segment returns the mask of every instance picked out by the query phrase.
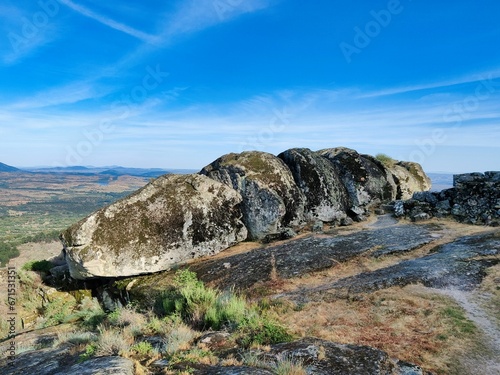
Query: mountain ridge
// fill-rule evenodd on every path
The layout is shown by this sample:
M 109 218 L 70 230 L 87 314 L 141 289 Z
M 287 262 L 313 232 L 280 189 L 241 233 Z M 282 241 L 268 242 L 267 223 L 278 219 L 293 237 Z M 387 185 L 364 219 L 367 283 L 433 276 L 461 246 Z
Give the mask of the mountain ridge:
M 16 172 L 20 171 L 19 169 L 14 167 L 0 162 L 0 172 Z

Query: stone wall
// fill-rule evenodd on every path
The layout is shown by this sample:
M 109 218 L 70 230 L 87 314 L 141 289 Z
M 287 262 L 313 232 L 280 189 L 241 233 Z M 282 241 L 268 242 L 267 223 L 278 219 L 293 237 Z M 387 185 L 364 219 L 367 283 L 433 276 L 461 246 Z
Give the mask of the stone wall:
M 445 217 L 450 216 L 460 222 L 471 224 L 498 226 L 500 223 L 500 171 L 492 171 L 483 173 L 473 173 L 454 175 L 454 187 L 440 192 L 418 192 L 414 193 L 412 199 L 404 201 L 396 201 L 394 205 L 394 212 L 397 217 L 407 217 L 414 221 L 424 220 L 433 217 Z

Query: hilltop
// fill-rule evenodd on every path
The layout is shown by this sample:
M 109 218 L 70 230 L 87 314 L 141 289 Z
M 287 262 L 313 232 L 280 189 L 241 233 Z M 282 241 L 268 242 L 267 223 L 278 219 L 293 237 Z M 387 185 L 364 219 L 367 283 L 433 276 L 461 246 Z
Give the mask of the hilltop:
M 74 374 L 262 374 L 354 374 L 363 375 L 492 374 L 498 369 L 498 329 L 495 322 L 498 312 L 500 269 L 500 230 L 481 224 L 498 225 L 500 171 L 453 176 L 453 188 L 440 192 L 429 192 L 431 182 L 418 164 L 394 160 L 384 155 L 373 157 L 342 147 L 322 150 L 290 149 L 276 156 L 259 151 L 223 155 L 194 175 L 163 174 L 132 194 L 98 210 L 61 233 L 65 251 L 56 258 L 27 264 L 19 270 L 20 292 L 16 307 L 21 325 L 10 338 L 25 350 L 18 354 L 7 340 L 0 347 L 15 354 L 0 363 L 11 366 L 5 373 Z M 114 184 L 116 176 L 106 175 Z
M 19 169 L 8 165 L 0 162 L 0 172 L 16 172 L 20 171 Z

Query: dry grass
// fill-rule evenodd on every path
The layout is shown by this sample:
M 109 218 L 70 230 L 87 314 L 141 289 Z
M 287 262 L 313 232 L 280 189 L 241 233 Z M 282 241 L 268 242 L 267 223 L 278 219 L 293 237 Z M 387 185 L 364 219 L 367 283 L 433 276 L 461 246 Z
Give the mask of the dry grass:
M 126 335 L 123 331 L 119 330 L 107 329 L 101 328 L 97 345 L 97 349 L 96 354 L 100 356 L 108 356 L 125 355 L 130 352 L 131 347 L 134 341 L 132 337 Z
M 488 313 L 490 317 L 492 317 L 498 328 L 500 329 L 500 264 L 492 267 L 487 270 L 487 275 L 483 281 L 481 286 L 480 291 L 487 294 L 489 298 L 483 301 L 482 306 Z
M 168 354 L 173 354 L 178 351 L 190 349 L 192 341 L 200 334 L 186 325 L 182 323 L 171 330 L 168 335 L 166 339 L 166 350 Z
M 304 307 L 299 311 L 291 311 L 282 318 L 282 323 L 287 325 L 293 332 L 301 336 L 313 336 L 336 342 L 369 345 L 385 351 L 391 356 L 417 364 L 437 374 L 447 374 L 450 363 L 455 355 L 472 344 L 472 334 L 463 333 L 455 327 L 457 323 L 443 314 L 446 308 L 460 309 L 455 302 L 444 296 L 430 293 L 420 286 L 409 286 L 404 288 L 392 288 L 365 295 L 357 301 L 346 300 L 312 303 Z

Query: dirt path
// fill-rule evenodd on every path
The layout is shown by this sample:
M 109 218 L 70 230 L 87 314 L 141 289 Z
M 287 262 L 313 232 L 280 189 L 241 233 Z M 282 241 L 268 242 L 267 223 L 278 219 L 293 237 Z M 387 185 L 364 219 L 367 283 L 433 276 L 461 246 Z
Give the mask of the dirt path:
M 491 298 L 491 295 L 475 291 L 469 292 L 456 289 L 443 289 L 445 290 L 432 289 L 434 292 L 442 294 L 452 298 L 463 308 L 466 313 L 468 318 L 479 328 L 484 336 L 484 342 L 485 350 L 480 353 L 472 353 L 472 355 L 465 357 L 461 359 L 462 365 L 465 369 L 469 370 L 471 375 L 476 375 L 480 374 L 489 375 L 500 375 L 500 330 L 497 324 L 493 321 L 493 317 L 481 306 Z

